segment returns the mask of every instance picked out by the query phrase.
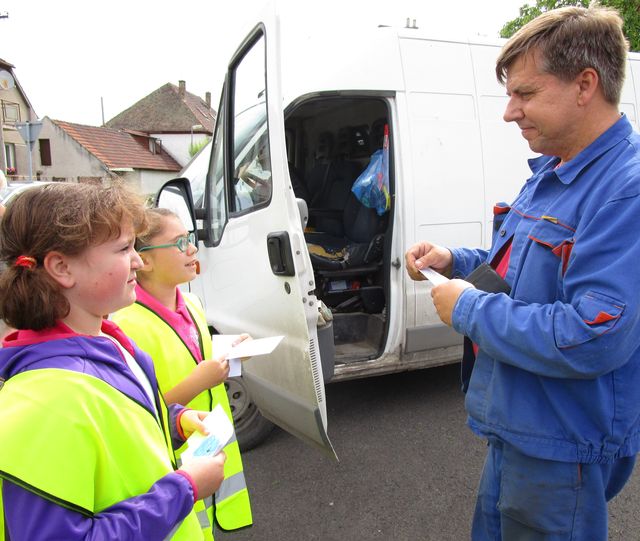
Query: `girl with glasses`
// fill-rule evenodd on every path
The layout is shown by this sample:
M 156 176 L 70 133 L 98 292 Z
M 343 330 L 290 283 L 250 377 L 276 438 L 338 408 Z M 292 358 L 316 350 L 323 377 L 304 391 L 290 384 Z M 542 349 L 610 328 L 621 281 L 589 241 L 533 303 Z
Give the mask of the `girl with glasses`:
M 167 401 L 181 404 L 194 409 L 211 411 L 219 403 L 233 421 L 224 384 L 229 372 L 229 364 L 224 355 L 214 355 L 204 310 L 196 296 L 180 290 L 178 286 L 190 282 L 198 273 L 197 248 L 195 234 L 187 232 L 179 217 L 169 209 L 147 209 L 146 215 L 149 225 L 147 232 L 136 239 L 136 248 L 144 265 L 137 271 L 136 302 L 112 315 L 112 319 L 145 351 L 153 358 L 160 389 Z M 224 449 L 227 459 L 225 466 L 225 478 L 215 496 L 200 502 L 196 510 L 202 526 L 205 539 L 212 539 L 214 519 L 223 530 L 232 530 L 252 525 L 252 519 L 248 493 L 245 482 L 238 443 L 235 437 Z M 237 342 L 247 339 L 249 335 L 243 334 Z M 185 447 L 177 452 L 178 458 Z

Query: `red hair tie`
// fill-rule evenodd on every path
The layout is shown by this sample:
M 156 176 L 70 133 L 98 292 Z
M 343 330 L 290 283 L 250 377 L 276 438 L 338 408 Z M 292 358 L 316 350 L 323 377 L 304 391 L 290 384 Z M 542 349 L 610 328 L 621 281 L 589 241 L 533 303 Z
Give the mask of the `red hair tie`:
M 17 267 L 24 267 L 29 269 L 33 269 L 37 265 L 37 261 L 34 257 L 21 255 L 16 260 L 14 265 Z

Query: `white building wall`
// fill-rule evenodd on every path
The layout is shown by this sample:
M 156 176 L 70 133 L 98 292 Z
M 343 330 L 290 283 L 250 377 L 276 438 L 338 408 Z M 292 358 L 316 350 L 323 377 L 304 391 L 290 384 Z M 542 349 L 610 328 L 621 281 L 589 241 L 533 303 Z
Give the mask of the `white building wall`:
M 104 178 L 110 175 L 102 163 L 74 140 L 63 130 L 56 126 L 48 117 L 44 117 L 42 129 L 37 139 L 49 139 L 51 151 L 51 166 L 43 166 L 41 162 L 39 141 L 36 141 L 32 156 L 34 177 L 38 171 L 44 179 L 56 178 L 77 181 L 79 177 L 97 177 Z
M 163 149 L 166 151 L 183 167 L 190 161 L 191 157 L 189 154 L 189 147 L 191 143 L 191 134 L 176 134 L 156 133 L 151 135 L 151 136 L 161 140 Z M 208 135 L 194 132 L 193 139 L 194 144 L 206 139 Z
M 138 188 L 143 195 L 152 195 L 154 196 L 164 183 L 179 176 L 178 171 L 163 171 L 139 170 L 139 184 Z

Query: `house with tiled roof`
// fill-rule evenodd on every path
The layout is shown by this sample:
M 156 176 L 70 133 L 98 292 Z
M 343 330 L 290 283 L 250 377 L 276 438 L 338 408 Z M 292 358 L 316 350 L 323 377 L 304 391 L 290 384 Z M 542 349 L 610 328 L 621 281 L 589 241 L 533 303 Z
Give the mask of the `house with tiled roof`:
M 18 178 L 28 174 L 28 151 L 25 143 L 16 128 L 16 123 L 36 121 L 37 116 L 24 90 L 16 77 L 14 65 L 0 58 L 0 170 L 6 173 L 9 179 Z
M 164 149 L 160 140 L 143 132 L 105 127 L 89 126 L 44 118 L 38 142 L 40 153 L 34 152 L 38 177 L 60 181 L 93 182 L 103 182 L 118 178 L 122 179 L 129 185 L 143 194 L 149 195 L 155 193 L 163 183 L 177 176 L 182 167 Z
M 215 121 L 216 113 L 211 107 L 211 93 L 207 92 L 204 99 L 186 90 L 186 82 L 181 80 L 177 86 L 168 82 L 107 122 L 106 127 L 143 132 L 162 141 L 163 148 L 179 163 L 183 166 L 191 159 L 189 148 L 212 135 Z

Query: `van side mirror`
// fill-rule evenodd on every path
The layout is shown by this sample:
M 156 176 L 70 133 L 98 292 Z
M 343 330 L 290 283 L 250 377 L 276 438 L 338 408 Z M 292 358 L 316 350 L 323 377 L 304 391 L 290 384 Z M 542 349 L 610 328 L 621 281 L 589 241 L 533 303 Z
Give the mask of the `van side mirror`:
M 170 181 L 164 184 L 159 191 L 156 197 L 156 206 L 159 208 L 165 208 L 174 212 L 181 220 L 186 229 L 190 232 L 195 232 L 198 240 L 205 236 L 204 230 L 198 229 L 190 183 L 188 179 L 184 178 L 178 178 Z

